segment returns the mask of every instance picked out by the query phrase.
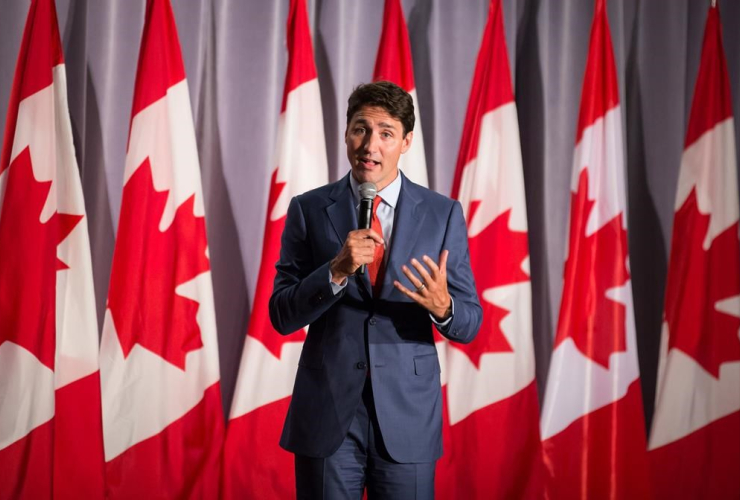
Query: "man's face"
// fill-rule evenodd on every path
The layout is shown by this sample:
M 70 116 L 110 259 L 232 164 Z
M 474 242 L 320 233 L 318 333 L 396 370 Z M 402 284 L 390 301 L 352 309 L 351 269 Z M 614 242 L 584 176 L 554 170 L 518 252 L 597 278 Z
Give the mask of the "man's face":
M 410 147 L 413 135 L 411 131 L 404 137 L 402 124 L 381 107 L 363 107 L 352 117 L 345 133 L 345 142 L 347 146 L 347 154 L 352 170 L 352 174 L 359 183 L 370 182 L 374 183 L 379 191 L 392 182 L 398 175 L 398 162 L 400 155 L 406 152 Z

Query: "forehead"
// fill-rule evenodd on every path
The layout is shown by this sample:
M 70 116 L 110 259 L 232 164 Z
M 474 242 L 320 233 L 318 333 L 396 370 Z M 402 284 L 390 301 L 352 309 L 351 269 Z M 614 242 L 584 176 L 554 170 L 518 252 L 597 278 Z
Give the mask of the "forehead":
M 382 107 L 370 106 L 362 106 L 352 117 L 350 123 L 356 123 L 360 122 L 371 125 L 389 127 L 400 129 L 402 129 L 402 123 L 397 119 L 393 117 Z

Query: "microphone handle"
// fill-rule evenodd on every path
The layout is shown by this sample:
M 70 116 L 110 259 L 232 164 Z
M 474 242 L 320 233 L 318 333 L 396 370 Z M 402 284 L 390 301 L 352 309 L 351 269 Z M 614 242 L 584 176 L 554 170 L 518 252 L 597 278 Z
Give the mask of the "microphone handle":
M 373 199 L 367 198 L 362 198 L 360 204 L 358 218 L 359 224 L 359 229 L 368 229 L 371 227 Z M 365 263 L 358 268 L 357 273 L 361 275 L 365 274 L 366 267 Z

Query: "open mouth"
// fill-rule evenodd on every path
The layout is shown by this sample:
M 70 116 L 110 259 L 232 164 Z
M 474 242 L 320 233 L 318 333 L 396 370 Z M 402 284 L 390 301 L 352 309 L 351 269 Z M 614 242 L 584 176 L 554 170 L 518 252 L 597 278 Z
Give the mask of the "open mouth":
M 371 158 L 360 157 L 359 159 L 358 157 L 358 162 L 363 166 L 367 168 L 372 168 L 376 166 L 380 165 L 380 162 L 370 159 Z

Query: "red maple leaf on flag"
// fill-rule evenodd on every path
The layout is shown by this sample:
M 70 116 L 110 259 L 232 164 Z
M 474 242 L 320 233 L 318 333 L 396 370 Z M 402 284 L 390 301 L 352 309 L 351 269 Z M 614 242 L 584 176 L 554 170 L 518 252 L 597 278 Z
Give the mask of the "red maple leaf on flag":
M 269 300 L 273 290 L 274 279 L 276 274 L 275 263 L 279 260 L 280 248 L 280 239 L 286 222 L 287 214 L 274 221 L 270 218 L 278 199 L 286 184 L 285 182 L 277 182 L 277 169 L 272 174 L 270 188 L 261 262 L 256 293 L 249 325 L 249 335 L 262 343 L 276 358 L 280 359 L 283 345 L 289 342 L 303 342 L 306 337 L 305 329 L 302 329 L 289 335 L 280 335 L 273 327 L 269 319 L 268 310 Z
M 178 207 L 171 225 L 164 232 L 158 228 L 169 193 L 154 190 L 150 161 L 146 159 L 124 186 L 121 207 L 121 212 L 111 277 L 108 304 L 125 357 L 137 343 L 184 371 L 186 354 L 203 346 L 196 317 L 199 303 L 177 294 L 176 287 L 211 269 L 206 254 L 207 241 L 204 217 L 194 216 L 194 194 Z
M 576 346 L 584 355 L 608 369 L 610 354 L 626 351 L 626 310 L 624 305 L 607 297 L 607 290 L 623 286 L 630 278 L 626 262 L 628 252 L 626 231 L 623 225 L 623 214 L 619 213 L 590 236 L 586 236 L 586 224 L 596 201 L 588 198 L 588 169 L 582 169 L 577 192 L 571 195 L 571 204 L 569 246 L 569 255 L 565 265 L 563 295 L 555 343 L 555 348 L 568 337 L 572 338 Z
M 720 301 L 740 294 L 740 241 L 738 237 L 738 221 L 714 238 L 709 249 L 705 250 L 703 245 L 710 222 L 710 216 L 699 212 L 694 188 L 675 216 L 671 258 L 666 289 L 666 310 L 665 317 L 669 327 L 669 348 L 677 348 L 693 358 L 715 378 L 719 378 L 719 366 L 726 362 L 740 360 L 740 339 L 737 334 L 740 329 L 740 318 L 718 311 L 715 305 Z
M 0 246 L 2 253 L 0 261 L 0 343 L 11 341 L 23 347 L 33 354 L 47 367 L 54 369 L 56 338 L 55 318 L 56 304 L 56 271 L 69 268 L 57 256 L 57 247 L 69 234 L 84 216 L 56 212 L 45 222 L 41 222 L 40 216 L 51 189 L 52 181 L 39 182 L 34 177 L 30 152 L 27 146 L 10 165 L 0 219 Z
M 451 346 L 464 352 L 475 366 L 479 368 L 481 355 L 488 352 L 512 352 L 513 350 L 503 333 L 500 323 L 508 315 L 509 311 L 485 299 L 482 294 L 489 289 L 520 282 L 529 281 L 529 277 L 520 267 L 529 254 L 527 232 L 513 231 L 509 228 L 511 208 L 498 216 L 477 235 L 469 239 L 470 260 L 475 279 L 477 292 L 483 311 L 482 324 L 475 342 L 468 344 L 450 343 Z M 473 220 L 481 202 L 477 200 L 470 203 L 469 220 Z

